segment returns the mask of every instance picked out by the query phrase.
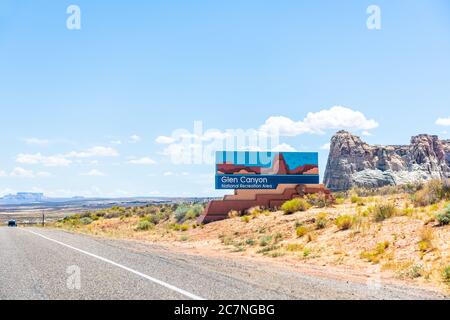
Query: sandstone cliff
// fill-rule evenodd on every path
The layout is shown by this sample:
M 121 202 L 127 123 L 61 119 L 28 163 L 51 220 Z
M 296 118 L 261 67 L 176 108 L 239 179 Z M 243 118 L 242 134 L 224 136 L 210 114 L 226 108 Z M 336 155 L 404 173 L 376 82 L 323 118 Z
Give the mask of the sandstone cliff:
M 324 180 L 327 187 L 334 191 L 350 189 L 354 186 L 369 188 L 418 182 L 431 179 L 442 179 L 450 177 L 450 140 L 441 140 L 436 136 L 423 134 L 412 137 L 410 145 L 392 146 L 369 145 L 347 131 L 338 131 L 331 141 L 330 152 Z

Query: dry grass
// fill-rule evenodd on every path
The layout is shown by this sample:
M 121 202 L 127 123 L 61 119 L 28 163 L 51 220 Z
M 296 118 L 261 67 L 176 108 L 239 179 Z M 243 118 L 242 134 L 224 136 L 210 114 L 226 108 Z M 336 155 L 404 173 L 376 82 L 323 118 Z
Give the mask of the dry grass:
M 372 195 L 368 197 L 358 196 L 358 201 L 342 198 L 341 204 L 336 203 L 333 207 L 320 208 L 314 207 L 304 211 L 293 212 L 287 216 L 283 211 L 271 213 L 254 207 L 243 217 L 233 213 L 230 219 L 202 226 L 188 224 L 184 227 L 175 228 L 170 221 L 160 223 L 146 230 L 136 231 L 136 227 L 141 221 L 139 217 L 130 217 L 107 219 L 99 219 L 87 225 L 59 226 L 73 230 L 108 237 L 133 239 L 151 241 L 189 249 L 205 255 L 236 255 L 249 257 L 253 259 L 269 259 L 296 266 L 300 264 L 344 268 L 363 273 L 373 264 L 380 264 L 383 277 L 412 282 L 417 285 L 432 286 L 447 291 L 450 281 L 450 226 L 441 226 L 433 218 L 446 207 L 447 203 L 443 201 L 420 208 L 413 207 L 409 194 L 396 193 L 391 195 Z M 379 214 L 384 219 L 374 219 Z M 383 206 L 377 204 L 389 204 Z

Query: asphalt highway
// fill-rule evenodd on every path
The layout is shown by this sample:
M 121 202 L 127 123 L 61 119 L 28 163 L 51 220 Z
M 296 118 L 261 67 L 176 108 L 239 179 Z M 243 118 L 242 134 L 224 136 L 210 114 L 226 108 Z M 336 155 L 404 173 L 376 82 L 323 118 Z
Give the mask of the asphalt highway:
M 380 284 L 372 285 L 362 282 L 354 282 L 310 275 L 270 264 L 250 261 L 243 261 L 226 258 L 209 257 L 179 253 L 161 246 L 131 241 L 112 240 L 71 233 L 59 230 L 39 228 L 12 228 L 0 227 L 0 299 L 12 300 L 16 299 L 25 300 L 116 300 L 151 300 L 252 299 L 260 300 L 273 299 L 443 299 L 442 295 L 434 292 L 405 286 Z

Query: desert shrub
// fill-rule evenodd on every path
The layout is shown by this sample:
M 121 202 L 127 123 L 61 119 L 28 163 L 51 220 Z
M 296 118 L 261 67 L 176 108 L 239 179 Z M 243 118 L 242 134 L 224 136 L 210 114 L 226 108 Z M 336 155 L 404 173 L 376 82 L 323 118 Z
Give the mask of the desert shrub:
M 301 211 L 306 211 L 311 208 L 311 204 L 307 203 L 309 202 L 304 199 L 300 198 L 295 198 L 284 203 L 281 208 L 284 212 L 286 214 L 290 214 Z
M 434 233 L 432 228 L 428 226 L 424 226 L 426 227 L 423 227 L 420 233 L 420 238 L 422 241 L 426 241 L 431 242 L 434 238 Z
M 325 213 L 321 213 L 317 215 L 315 225 L 317 230 L 318 229 L 323 229 L 327 226 L 328 222 L 328 215 Z
M 450 205 L 448 205 L 442 212 L 437 215 L 436 214 L 436 219 L 439 223 L 440 226 L 442 226 L 450 224 Z
M 246 216 L 242 216 L 241 219 L 241 221 L 246 222 L 244 223 L 249 223 L 251 219 L 251 217 L 247 215 Z
M 172 227 L 172 229 L 176 231 L 188 231 L 190 227 L 188 226 L 190 225 L 182 224 L 174 224 L 170 226 Z
M 146 216 L 148 221 L 153 224 L 156 225 L 160 223 L 163 219 L 164 220 L 168 218 L 162 213 L 158 213 L 154 214 L 151 214 L 147 216 Z
M 281 232 L 277 232 L 274 237 L 274 243 L 278 243 L 283 240 L 284 236 Z
M 203 206 L 199 205 L 192 205 L 194 206 L 182 204 L 178 206 L 174 213 L 175 217 L 175 218 L 178 223 L 197 218 L 201 214 L 203 210 Z
M 125 214 L 126 213 L 126 209 L 122 207 L 116 206 L 115 206 L 108 209 L 103 210 L 104 212 L 104 218 L 108 219 L 117 218 Z
M 294 227 L 297 228 L 303 225 L 303 222 L 296 220 L 294 224 Z
M 188 231 L 190 227 L 188 226 L 190 225 L 182 224 L 180 227 L 180 231 L 184 231 L 182 232 Z
M 406 274 L 408 277 L 414 279 L 422 277 L 424 274 L 424 266 L 421 264 L 413 264 L 409 269 Z
M 304 226 L 299 226 L 301 227 L 296 228 L 296 234 L 298 238 L 299 236 L 299 238 L 304 236 L 309 232 L 308 228 Z
M 349 215 L 345 214 L 347 215 L 342 215 L 336 218 L 335 223 L 339 230 L 347 230 L 351 228 L 353 224 L 354 219 L 353 216 Z
M 433 249 L 433 246 L 432 241 L 434 238 L 434 233 L 432 228 L 428 226 L 424 226 L 426 227 L 423 227 L 420 233 L 420 240 L 418 244 L 419 250 L 423 253 L 427 252 Z
M 247 214 L 253 216 L 251 217 L 256 217 L 263 213 L 263 209 L 261 207 L 257 206 L 258 207 L 253 207 L 247 210 Z
M 176 221 L 179 222 L 180 222 L 184 221 L 187 213 L 189 212 L 190 208 L 189 206 L 182 205 L 177 208 L 174 213 Z
M 146 220 L 142 220 L 136 225 L 135 230 L 138 231 L 146 231 L 152 228 L 153 226 L 153 224 Z
M 92 213 L 89 211 L 85 211 L 87 212 L 84 212 L 80 214 L 79 213 L 80 218 L 90 218 L 90 217 Z
M 267 246 L 269 245 L 265 246 L 261 249 L 257 251 L 257 253 L 266 255 L 272 251 L 277 250 L 281 247 L 277 245 L 273 245 Z
M 360 196 L 356 195 L 352 195 L 350 199 L 350 200 L 352 204 L 356 204 L 360 206 L 362 206 L 366 203 L 364 203 L 364 198 L 363 200 Z
M 292 243 L 294 244 L 288 244 L 286 247 L 286 251 L 293 252 L 298 252 L 304 250 L 304 245 L 302 244 L 298 244 Z
M 231 210 L 228 214 L 228 217 L 231 218 L 239 217 L 240 216 L 240 212 L 239 212 L 235 210 Z
M 450 265 L 447 266 L 443 269 L 442 274 L 444 281 L 449 282 L 450 282 Z
M 345 200 L 347 198 L 347 194 L 344 192 L 336 192 L 334 193 L 333 194 L 334 198 L 337 199 L 341 199 Z
M 245 242 L 245 244 L 251 246 L 255 245 L 255 240 L 253 239 L 247 239 Z
M 415 210 L 416 209 L 409 206 L 411 205 L 407 202 L 406 202 L 403 209 L 401 211 L 397 212 L 399 215 L 406 216 L 412 216 L 414 214 Z
M 384 241 L 386 242 L 379 243 L 376 245 L 374 249 L 367 251 L 361 253 L 361 258 L 366 259 L 370 262 L 375 263 L 379 263 L 381 259 L 381 257 L 385 252 L 386 249 L 390 246 L 390 242 Z
M 447 180 L 443 182 L 439 180 L 430 180 L 419 190 L 412 196 L 412 200 L 415 206 L 422 207 L 435 204 L 444 199 L 448 198 L 450 193 L 450 189 L 449 184 Z
M 379 203 L 370 208 L 369 212 L 371 213 L 372 217 L 376 222 L 380 222 L 385 220 L 395 215 L 396 213 L 396 207 L 394 203 L 388 202 L 386 203 Z
M 306 195 L 306 199 L 311 206 L 316 206 L 314 207 L 322 208 L 330 206 L 333 204 L 334 200 L 332 197 L 328 197 L 325 193 L 321 192 L 319 193 Z
M 80 222 L 84 225 L 88 225 L 92 223 L 94 221 L 89 217 L 84 217 L 80 219 Z
M 267 246 L 271 243 L 273 238 L 271 237 L 273 236 L 264 236 L 260 238 L 259 245 L 263 247 Z
M 306 248 L 306 246 L 303 250 L 303 257 L 306 258 L 311 255 L 312 250 L 310 248 Z

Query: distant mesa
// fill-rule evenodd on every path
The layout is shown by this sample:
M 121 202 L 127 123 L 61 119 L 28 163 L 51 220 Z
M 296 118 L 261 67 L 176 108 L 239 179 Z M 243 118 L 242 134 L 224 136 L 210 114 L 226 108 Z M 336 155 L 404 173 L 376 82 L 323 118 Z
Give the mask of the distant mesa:
M 45 197 L 43 193 L 21 192 L 20 192 L 16 194 L 15 195 L 11 194 L 0 198 L 0 202 L 3 203 L 13 204 L 14 203 L 37 203 L 45 201 Z
M 236 165 L 228 162 L 221 164 L 217 164 L 217 174 L 223 174 L 232 175 L 230 174 L 247 175 L 253 174 L 262 175 L 315 175 L 319 174 L 319 170 L 318 166 L 313 164 L 309 164 L 290 169 L 287 164 L 282 153 L 278 153 L 275 158 L 271 167 L 267 168 L 259 166 L 254 166 Z
M 362 187 L 371 188 L 389 185 L 398 185 L 412 183 L 417 183 L 432 179 L 445 179 L 450 177 L 450 140 L 441 140 L 435 135 L 422 134 L 412 137 L 409 145 L 370 145 L 364 142 L 360 138 L 346 131 L 339 131 L 332 137 L 329 156 L 324 179 L 325 186 L 334 191 L 348 190 L 353 187 Z

